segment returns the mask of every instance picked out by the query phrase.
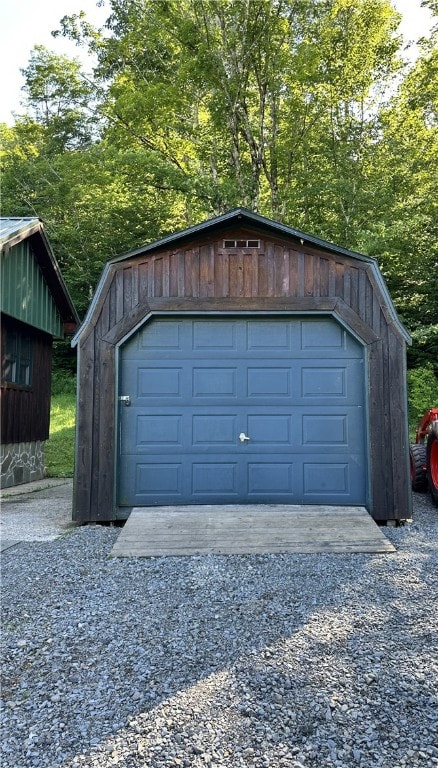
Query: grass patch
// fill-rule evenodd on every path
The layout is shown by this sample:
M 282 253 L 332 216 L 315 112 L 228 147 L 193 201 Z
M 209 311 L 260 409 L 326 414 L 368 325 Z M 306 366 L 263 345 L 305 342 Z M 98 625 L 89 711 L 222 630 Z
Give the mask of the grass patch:
M 53 395 L 51 403 L 50 437 L 46 444 L 45 459 L 48 477 L 73 477 L 74 459 L 75 430 L 76 400 L 74 392 Z

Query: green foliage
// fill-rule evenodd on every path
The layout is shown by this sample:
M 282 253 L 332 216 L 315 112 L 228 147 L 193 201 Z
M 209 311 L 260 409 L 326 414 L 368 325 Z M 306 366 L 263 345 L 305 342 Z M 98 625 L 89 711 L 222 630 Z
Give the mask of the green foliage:
M 91 122 L 88 115 L 89 103 L 92 96 L 92 88 L 81 74 L 79 61 L 62 56 L 58 56 L 49 51 L 44 46 L 38 45 L 32 49 L 27 69 L 22 70 L 26 82 L 27 108 L 34 116 L 36 122 L 45 126 L 51 150 L 58 151 L 86 145 L 91 140 Z
M 434 172 L 438 164 L 438 51 L 432 40 L 424 43 L 422 56 L 407 73 L 397 92 L 384 110 L 380 112 L 381 136 L 375 151 L 376 155 L 374 168 L 377 218 L 368 246 L 369 255 L 378 255 L 381 267 L 398 310 L 412 334 L 414 343 L 408 353 L 410 366 L 417 367 L 430 360 L 438 361 L 438 174 Z
M 55 368 L 52 370 L 51 389 L 52 398 L 59 395 L 76 395 L 76 376 L 67 370 L 60 368 Z
M 408 393 L 409 421 L 411 429 L 416 427 L 424 413 L 431 408 L 438 407 L 438 377 L 434 374 L 433 366 L 430 364 L 423 367 L 414 369 L 408 371 Z
M 57 394 L 52 397 L 51 408 L 50 435 L 46 445 L 45 457 L 48 477 L 69 477 L 73 476 L 74 462 L 75 424 L 76 402 L 75 394 L 67 392 L 63 394 Z
M 67 336 L 63 339 L 54 340 L 53 346 L 52 369 L 52 392 L 54 391 L 54 387 L 58 378 L 62 379 L 64 378 L 71 382 L 75 381 L 77 366 L 77 350 L 71 348 L 71 337 Z

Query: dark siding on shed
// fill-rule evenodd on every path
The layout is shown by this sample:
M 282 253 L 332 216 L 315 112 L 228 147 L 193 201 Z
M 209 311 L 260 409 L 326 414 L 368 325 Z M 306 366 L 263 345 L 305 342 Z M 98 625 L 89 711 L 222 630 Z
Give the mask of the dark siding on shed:
M 22 387 L 12 384 L 2 382 L 1 389 L 1 444 L 46 440 L 49 435 L 50 407 L 52 336 L 6 316 L 2 315 L 1 325 L 2 355 L 2 369 L 5 345 L 4 341 L 7 329 L 21 331 L 32 338 L 33 357 L 32 362 L 32 381 L 30 387 Z
M 151 312 L 283 312 L 330 312 L 344 321 L 368 346 L 369 430 L 371 485 L 370 511 L 376 520 L 410 518 L 410 496 L 407 457 L 407 433 L 404 427 L 406 409 L 404 375 L 405 342 L 386 307 L 369 261 L 324 251 L 316 246 L 298 245 L 285 237 L 266 237 L 257 229 L 232 228 L 224 236 L 231 239 L 260 238 L 260 249 L 223 249 L 223 239 L 200 238 L 179 247 L 173 246 L 110 264 L 90 321 L 79 339 L 79 388 L 77 473 L 73 518 L 80 520 L 108 520 L 117 516 L 115 492 L 114 461 L 116 444 L 115 419 L 116 391 L 115 346 Z

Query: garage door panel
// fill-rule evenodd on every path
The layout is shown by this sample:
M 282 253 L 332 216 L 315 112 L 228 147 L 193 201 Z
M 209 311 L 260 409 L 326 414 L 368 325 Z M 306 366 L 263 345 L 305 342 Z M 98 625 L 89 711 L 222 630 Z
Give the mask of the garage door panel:
M 145 415 L 139 414 L 136 419 L 136 446 L 148 445 L 150 446 L 157 445 L 163 445 L 182 446 L 182 415 Z
M 247 324 L 247 350 L 252 351 L 259 351 L 263 352 L 275 350 L 284 352 L 288 352 L 292 350 L 293 340 L 293 332 L 294 330 L 292 326 L 282 321 L 272 321 L 268 322 L 260 321 L 254 321 Z
M 250 497 L 268 495 L 279 495 L 284 494 L 290 497 L 294 495 L 293 470 L 293 463 L 289 460 L 280 460 L 275 462 L 271 461 L 256 462 L 250 461 L 248 465 L 248 494 Z
M 169 494 L 181 493 L 182 467 L 180 463 L 161 463 L 152 465 L 148 463 L 141 463 L 137 465 L 137 471 L 136 486 L 139 494 L 160 494 L 164 493 Z
M 249 414 L 247 417 L 247 430 L 246 434 L 250 437 L 251 443 L 250 447 L 258 446 L 268 444 L 272 445 L 276 447 L 285 444 L 290 445 L 291 441 L 292 425 L 292 418 L 290 414 L 286 413 L 280 414 Z
M 180 461 L 161 461 L 156 462 L 144 461 L 131 461 L 130 457 L 123 457 L 120 463 L 120 471 L 125 479 L 120 489 L 120 504 L 125 505 L 132 505 L 132 493 L 135 488 L 135 498 L 145 505 L 153 504 L 157 497 L 177 500 L 181 501 L 183 497 L 183 482 L 184 472 Z
M 319 361 L 308 361 L 301 365 L 300 384 L 300 399 L 304 402 L 310 402 L 314 405 L 318 405 L 318 400 L 324 405 L 333 405 L 337 403 L 354 404 L 363 403 L 363 385 L 364 381 L 363 360 L 348 360 L 344 361 L 339 361 L 337 365 L 332 365 L 328 362 L 323 364 Z
M 125 425 L 120 434 L 120 443 L 122 456 L 129 454 L 134 455 L 157 450 L 161 451 L 172 450 L 184 450 L 186 446 L 186 438 L 187 430 L 185 426 L 186 417 L 183 411 L 177 412 L 174 407 L 163 412 L 158 408 L 148 408 L 147 414 L 143 408 L 129 407 L 129 418 L 124 419 Z
M 336 450 L 345 448 L 351 451 L 359 449 L 361 438 L 361 422 L 362 416 L 358 409 L 336 414 L 318 413 L 296 414 L 293 418 L 290 413 L 270 413 L 266 414 L 254 413 L 211 413 L 207 406 L 204 414 L 167 413 L 168 409 L 153 408 L 154 412 L 145 415 L 137 408 L 137 414 L 130 419 L 131 428 L 124 429 L 123 440 L 123 450 L 128 451 L 132 448 L 159 445 L 164 449 L 167 445 L 172 451 L 178 446 L 185 450 L 198 446 L 206 448 L 222 445 L 230 449 L 241 450 L 239 435 L 242 431 L 251 439 L 246 445 L 246 451 L 267 452 L 271 446 L 277 452 L 282 451 L 285 444 L 293 448 L 314 451 L 318 447 L 330 447 Z
M 154 352 L 161 350 L 179 350 L 181 346 L 182 333 L 184 332 L 184 326 L 182 322 L 167 321 L 163 323 L 148 323 L 138 335 L 138 343 L 136 347 L 139 350 L 154 350 Z
M 225 408 L 218 409 L 213 414 L 207 405 L 194 415 L 184 410 L 178 412 L 173 408 L 149 407 L 146 415 L 143 408 L 130 406 L 129 415 L 120 436 L 121 451 L 122 455 L 129 454 L 134 455 L 159 450 L 163 455 L 178 452 L 208 451 L 215 453 L 219 450 L 227 449 L 227 452 L 242 451 L 238 435 L 246 429 L 246 419 L 236 412 L 231 413 Z
M 329 415 L 325 414 L 304 414 L 302 418 L 302 424 L 303 436 L 302 441 L 303 445 L 312 446 L 337 446 L 342 445 L 347 446 L 348 432 L 347 426 L 348 419 L 346 414 Z
M 236 381 L 236 367 L 213 367 L 209 368 L 203 367 L 195 367 L 193 370 L 193 380 L 192 395 L 194 399 L 208 397 L 213 398 L 222 397 L 235 398 L 237 394 Z
M 247 375 L 247 397 L 250 398 L 256 397 L 260 398 L 287 397 L 291 395 L 291 374 L 290 367 L 255 367 L 253 368 L 248 368 Z
M 366 503 L 365 418 L 363 348 L 333 319 L 212 319 L 192 318 L 169 320 L 163 318 L 149 322 L 121 349 L 120 394 L 131 396 L 131 407 L 120 406 L 120 504 L 133 505 L 239 503 Z M 240 442 L 241 432 L 251 440 Z
M 170 350 L 177 353 L 181 347 L 181 340 L 184 329 L 184 324 L 182 320 L 174 321 L 170 320 L 165 323 L 146 323 L 132 338 L 125 346 L 123 350 L 123 356 L 125 363 L 130 360 L 142 360 L 144 355 L 145 351 L 153 350 L 153 354 L 160 356 L 161 351 L 168 355 Z
M 303 462 L 303 493 L 304 503 L 355 504 L 362 504 L 364 495 L 362 459 L 358 456 L 349 456 L 347 460 L 342 461 L 342 456 L 334 456 L 330 459 L 321 455 L 319 462 Z
M 136 394 L 138 398 L 161 397 L 166 396 L 181 397 L 182 393 L 182 369 L 170 367 L 152 367 L 148 368 L 139 368 L 137 379 L 137 390 Z
M 327 409 L 320 406 L 312 412 L 304 412 L 300 419 L 301 445 L 303 450 L 317 451 L 319 448 L 336 451 L 347 451 L 352 454 L 363 452 L 363 409 L 359 407 L 350 407 L 341 412 L 327 413 Z
M 347 494 L 349 490 L 349 467 L 347 461 L 339 462 L 332 461 L 327 463 L 303 462 L 303 485 L 304 495 L 308 495 L 321 494 L 325 495 L 334 493 L 339 494 Z
M 216 496 L 224 494 L 235 497 L 238 496 L 238 462 L 216 461 L 210 464 L 203 461 L 199 462 L 194 462 L 192 466 L 192 486 L 191 490 L 193 497 L 206 496 Z
M 221 350 L 234 351 L 237 349 L 237 336 L 239 329 L 234 322 L 230 322 L 224 321 L 221 323 L 205 321 L 193 321 L 192 346 L 192 351 L 202 350 L 203 352 L 207 350 L 212 351 L 223 351 Z
M 330 398 L 334 397 L 341 398 L 345 398 L 347 390 L 346 385 L 346 372 L 344 367 L 303 367 L 301 374 L 302 389 L 301 392 L 303 398 L 319 397 Z
M 309 320 L 300 323 L 301 338 L 301 350 L 326 350 L 332 350 L 338 355 L 347 349 L 347 334 L 344 328 L 334 321 L 320 320 Z
M 191 426 L 192 428 L 192 445 L 205 447 L 221 445 L 227 445 L 233 448 L 236 444 L 236 437 L 238 433 L 237 420 L 237 414 L 227 415 L 219 414 L 193 415 Z

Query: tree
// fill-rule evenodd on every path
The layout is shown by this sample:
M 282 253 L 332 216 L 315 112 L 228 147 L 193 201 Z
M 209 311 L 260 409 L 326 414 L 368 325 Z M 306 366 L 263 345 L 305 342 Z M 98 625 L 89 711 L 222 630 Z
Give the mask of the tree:
M 387 280 L 397 307 L 413 335 L 415 343 L 410 355 L 411 364 L 420 364 L 432 360 L 438 372 L 438 173 L 438 52 L 435 32 L 430 40 L 423 43 L 421 56 L 409 71 L 389 106 L 381 113 L 381 135 L 377 146 L 372 182 L 379 200 L 378 218 L 370 228 L 372 232 L 367 243 L 369 253 L 380 256 L 381 268 Z
M 99 75 L 110 83 L 105 105 L 111 143 L 148 148 L 162 173 L 167 169 L 169 182 L 208 211 L 217 212 L 241 203 L 279 218 L 295 218 L 295 222 L 336 237 L 345 245 L 351 244 L 364 217 L 361 200 L 366 162 L 374 136 L 376 79 L 387 82 L 396 66 L 396 53 L 400 43 L 394 34 L 398 18 L 387 0 L 327 0 L 323 2 L 303 0 L 193 0 L 154 2 L 148 0 L 112 0 L 108 28 L 112 34 L 98 46 Z M 335 215 L 322 214 L 325 207 Z
M 49 51 L 43 46 L 37 45 L 32 51 L 27 69 L 21 70 L 25 78 L 24 90 L 26 97 L 27 114 L 46 129 L 47 144 L 53 153 L 85 146 L 91 142 L 93 132 L 90 105 L 93 95 L 93 90 L 86 78 L 82 75 L 80 63 L 63 56 L 59 56 Z

